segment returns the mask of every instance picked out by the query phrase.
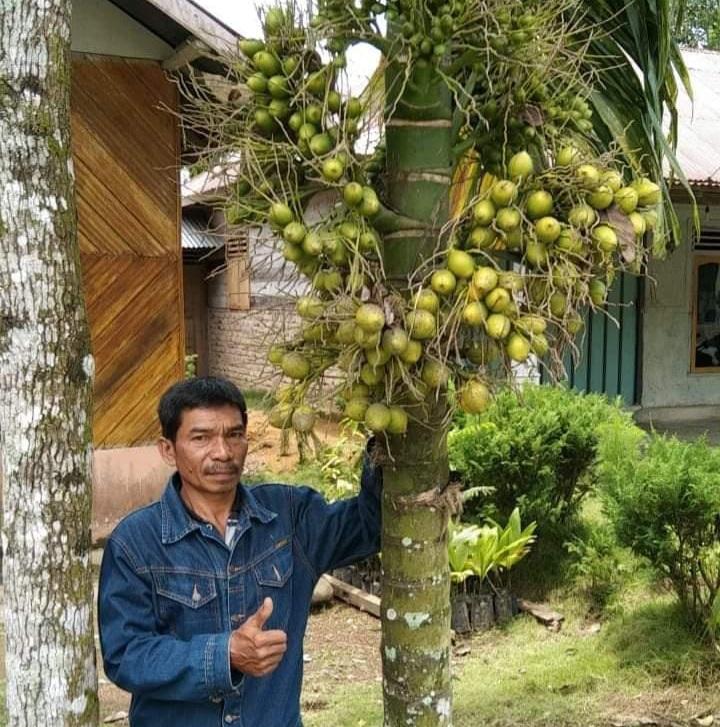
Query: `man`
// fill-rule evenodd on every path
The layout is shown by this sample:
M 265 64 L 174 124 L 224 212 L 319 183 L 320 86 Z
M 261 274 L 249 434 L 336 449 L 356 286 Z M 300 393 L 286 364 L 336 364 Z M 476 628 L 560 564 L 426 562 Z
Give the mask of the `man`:
M 213 377 L 189 379 L 172 386 L 162 397 L 158 411 L 163 434 L 158 446 L 165 461 L 176 469 L 160 500 L 127 516 L 114 530 L 106 546 L 101 569 L 98 609 L 105 672 L 114 683 L 132 694 L 131 727 L 301 727 L 299 707 L 303 663 L 302 646 L 313 588 L 322 572 L 366 557 L 379 549 L 381 472 L 365 459 L 359 497 L 331 504 L 310 488 L 270 484 L 247 488 L 239 482 L 248 448 L 246 404 L 239 390 L 229 381 Z

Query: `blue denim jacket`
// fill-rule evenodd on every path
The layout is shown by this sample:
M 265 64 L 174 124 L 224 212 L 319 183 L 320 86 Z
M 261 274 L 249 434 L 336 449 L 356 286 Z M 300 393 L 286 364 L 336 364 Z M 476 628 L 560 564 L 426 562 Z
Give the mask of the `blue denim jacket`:
M 105 671 L 110 680 L 131 693 L 130 725 L 136 727 L 301 727 L 300 698 L 303 667 L 303 641 L 313 588 L 321 573 L 368 556 L 379 549 L 381 471 L 366 462 L 359 497 L 329 504 L 313 489 L 272 484 L 241 488 L 237 535 L 230 549 L 215 528 L 191 518 L 180 497 L 178 475 L 173 476 L 160 500 L 127 516 L 117 527 L 107 542 L 101 568 L 98 614 Z M 231 670 L 229 662 L 229 633 L 257 610 L 266 596 L 271 596 L 275 608 L 265 628 L 286 630 L 288 637 L 287 651 L 276 670 L 266 677 L 254 678 Z

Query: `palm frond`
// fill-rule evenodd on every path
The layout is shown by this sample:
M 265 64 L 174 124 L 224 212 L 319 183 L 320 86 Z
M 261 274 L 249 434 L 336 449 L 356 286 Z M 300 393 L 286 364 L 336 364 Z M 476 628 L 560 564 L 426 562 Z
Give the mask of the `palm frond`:
M 628 164 L 638 173 L 644 173 L 661 182 L 665 204 L 661 221 L 672 245 L 677 245 L 682 237 L 679 222 L 670 199 L 670 189 L 675 179 L 683 185 L 693 200 L 692 191 L 675 154 L 678 130 L 678 87 L 676 75 L 692 98 L 690 79 L 678 45 L 674 38 L 675 17 L 670 0 L 587 0 L 583 7 L 598 30 L 589 41 L 591 57 L 602 59 L 599 82 L 589 98 L 595 113 L 594 128 L 604 146 L 619 145 Z

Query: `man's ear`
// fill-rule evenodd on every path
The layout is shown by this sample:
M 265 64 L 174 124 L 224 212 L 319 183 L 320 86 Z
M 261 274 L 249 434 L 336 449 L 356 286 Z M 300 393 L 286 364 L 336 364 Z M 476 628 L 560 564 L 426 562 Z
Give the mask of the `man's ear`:
M 157 440 L 157 447 L 161 457 L 169 466 L 175 468 L 176 464 L 175 447 L 173 442 L 166 438 L 162 437 Z

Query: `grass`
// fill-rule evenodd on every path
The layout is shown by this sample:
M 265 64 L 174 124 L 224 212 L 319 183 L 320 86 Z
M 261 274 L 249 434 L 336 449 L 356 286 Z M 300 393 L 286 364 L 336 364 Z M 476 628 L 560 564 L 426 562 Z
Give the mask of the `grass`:
M 688 630 L 672 597 L 641 587 L 644 597 L 603 623 L 599 632 L 588 630 L 581 603 L 569 599 L 557 605 L 567 618 L 559 634 L 549 631 L 527 616 L 518 617 L 507 627 L 476 636 L 471 640 L 471 654 L 454 662 L 454 724 L 458 727 L 601 727 L 627 714 L 641 717 L 666 712 L 673 716 L 684 711 L 689 714 L 720 707 L 716 686 L 720 672 L 720 665 L 710 649 L 699 643 Z M 323 710 L 304 714 L 305 727 L 378 727 L 382 726 L 381 686 L 365 684 L 347 687 L 331 695 Z
M 329 697 L 327 704 L 322 711 L 314 712 L 305 710 L 302 716 L 304 727 L 380 727 L 382 723 L 382 690 L 380 685 L 375 683 L 355 686 L 350 686 L 334 691 Z
M 674 604 L 667 599 L 641 607 L 628 616 L 620 616 L 604 626 L 598 634 L 581 631 L 582 621 L 571 617 L 562 632 L 556 634 L 542 629 L 528 618 L 519 619 L 504 632 L 488 635 L 476 641 L 479 654 L 466 662 L 455 691 L 456 725 L 485 724 L 500 727 L 523 725 L 538 727 L 559 727 L 602 724 L 619 711 L 624 713 L 637 694 L 652 695 L 675 683 L 693 691 L 700 688 L 694 666 L 709 663 L 707 650 L 697 644 L 685 628 Z M 651 697 L 647 706 L 650 712 L 654 710 Z

